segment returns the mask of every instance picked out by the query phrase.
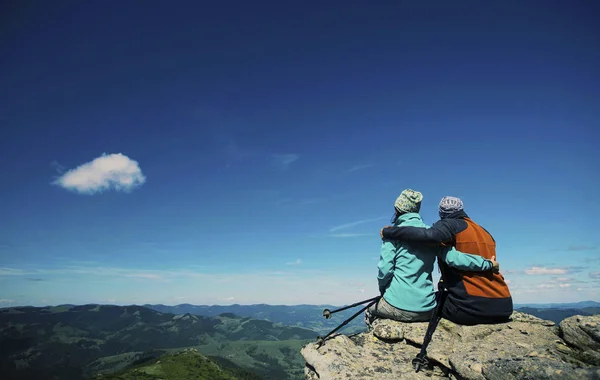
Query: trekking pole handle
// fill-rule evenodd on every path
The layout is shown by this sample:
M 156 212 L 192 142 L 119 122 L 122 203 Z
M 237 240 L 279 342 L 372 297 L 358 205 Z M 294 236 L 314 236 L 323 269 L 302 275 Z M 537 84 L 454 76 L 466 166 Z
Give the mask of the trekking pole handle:
M 329 332 L 326 336 L 322 337 L 321 336 L 317 337 L 317 347 L 320 348 L 325 341 L 326 340 L 333 334 L 346 325 L 353 319 L 363 312 L 368 308 L 374 304 L 379 300 L 380 296 L 378 296 L 371 299 L 368 301 L 372 301 L 349 318 L 344 321 L 337 327 L 333 330 Z
M 335 310 L 325 309 L 323 311 L 323 316 L 327 319 L 331 318 L 331 314 L 351 308 L 362 304 L 376 300 L 377 300 L 382 297 L 381 296 L 377 296 L 372 298 L 355 303 Z

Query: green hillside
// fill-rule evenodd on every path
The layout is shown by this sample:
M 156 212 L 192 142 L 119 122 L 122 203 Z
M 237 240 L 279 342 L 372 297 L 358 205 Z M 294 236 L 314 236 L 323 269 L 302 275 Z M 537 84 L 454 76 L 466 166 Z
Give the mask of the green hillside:
M 241 368 L 230 362 L 223 359 L 217 360 L 212 360 L 201 354 L 196 349 L 187 349 L 174 354 L 167 354 L 155 359 L 149 360 L 145 363 L 139 364 L 129 369 L 112 374 L 94 376 L 94 379 L 103 380 L 181 380 L 185 379 L 206 380 L 259 380 L 263 378 Z
M 241 340 L 206 344 L 193 347 L 197 351 L 229 369 L 233 366 L 258 375 L 262 379 L 303 379 L 304 361 L 299 353 L 302 347 L 308 340 L 254 341 Z M 109 374 L 116 371 L 126 369 L 141 363 L 159 360 L 163 355 L 177 353 L 182 348 L 159 350 L 148 352 L 133 352 L 112 356 L 102 357 L 86 365 L 86 373 L 101 374 Z
M 226 314 L 215 317 L 204 317 L 187 314 L 181 315 L 166 314 L 138 306 L 83 305 L 45 308 L 21 307 L 0 310 L 0 379 L 59 379 L 80 380 L 99 373 L 107 373 L 128 368 L 132 365 L 148 359 L 154 359 L 166 352 L 194 347 L 201 353 L 221 358 L 236 365 L 248 367 L 266 378 L 289 379 L 297 378 L 298 368 L 303 368 L 299 349 L 303 343 L 313 340 L 318 333 L 306 329 L 276 325 L 268 321 L 262 321 Z

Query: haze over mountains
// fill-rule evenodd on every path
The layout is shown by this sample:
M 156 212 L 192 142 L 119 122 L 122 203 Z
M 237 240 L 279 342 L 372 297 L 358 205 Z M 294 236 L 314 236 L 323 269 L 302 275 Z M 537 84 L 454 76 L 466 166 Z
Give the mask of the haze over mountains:
M 140 306 L 84 305 L 80 306 L 34 307 L 21 307 L 0 309 L 0 372 L 2 379 L 49 379 L 55 376 L 60 379 L 82 379 L 95 374 L 120 370 L 148 358 L 155 358 L 166 352 L 195 346 L 203 354 L 217 357 L 222 361 L 244 367 L 256 375 L 267 378 L 273 377 L 282 379 L 297 378 L 302 371 L 303 365 L 299 352 L 301 345 L 315 338 L 317 333 L 308 329 L 275 325 L 269 321 L 244 318 L 227 313 L 214 317 L 207 317 L 188 314 L 175 315 L 163 313 Z
M 323 334 L 334 328 L 357 311 L 360 306 L 333 314 L 331 319 L 326 319 L 321 315 L 324 308 L 335 310 L 342 306 L 326 305 L 296 305 L 292 306 L 260 304 L 252 305 L 200 305 L 182 304 L 171 306 L 157 304 L 159 305 L 144 305 L 144 306 L 161 312 L 179 314 L 186 313 L 209 316 L 214 316 L 224 313 L 232 313 L 240 316 L 258 319 L 264 319 L 289 326 L 297 326 L 310 329 Z M 557 323 L 564 318 L 574 315 L 592 315 L 600 312 L 600 303 L 593 301 L 583 301 L 585 302 L 554 304 L 529 304 L 523 305 L 515 304 L 515 310 L 523 311 L 541 318 L 551 320 Z M 358 317 L 345 326 L 344 333 L 350 333 L 362 330 L 366 327 L 362 318 Z
M 337 310 L 340 306 L 326 305 L 297 305 L 293 306 L 258 304 L 254 305 L 165 305 L 123 306 L 90 304 L 86 305 L 63 305 L 51 307 L 17 307 L 0 309 L 0 374 L 2 379 L 32 379 L 51 378 L 76 380 L 102 374 L 105 379 L 125 379 L 136 378 L 136 370 L 157 373 L 172 371 L 202 378 L 200 374 L 213 374 L 214 379 L 302 379 L 304 363 L 299 353 L 302 346 L 333 329 L 358 310 L 360 306 L 333 314 L 327 321 L 322 315 L 323 309 Z M 580 303 L 518 308 L 519 310 L 556 323 L 571 315 L 591 315 L 600 313 L 600 303 L 592 301 Z M 366 330 L 362 316 L 358 316 L 340 332 L 348 335 Z M 182 355 L 180 351 L 191 348 L 198 350 Z
M 592 301 L 579 301 L 581 302 L 565 303 L 534 303 L 514 304 L 515 308 L 527 307 L 538 308 L 538 309 L 543 308 L 557 308 L 561 309 L 568 308 L 573 308 L 578 309 L 576 308 L 596 307 L 600 307 L 600 302 Z

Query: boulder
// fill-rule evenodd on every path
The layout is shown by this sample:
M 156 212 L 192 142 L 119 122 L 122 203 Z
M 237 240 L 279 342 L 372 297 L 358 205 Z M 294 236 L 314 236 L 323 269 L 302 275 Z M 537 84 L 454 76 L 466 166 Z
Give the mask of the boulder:
M 564 319 L 560 324 L 561 335 L 565 342 L 576 349 L 577 358 L 583 361 L 592 363 L 596 365 L 600 365 L 600 315 L 595 315 L 590 317 L 574 316 Z
M 444 319 L 440 321 L 427 350 L 429 366 L 416 373 L 411 363 L 420 350 L 428 323 L 406 323 L 383 319 L 375 320 L 372 330 L 352 336 L 337 335 L 327 340 L 320 346 L 316 343 L 309 343 L 300 350 L 306 362 L 305 373 L 307 379 L 429 379 L 433 377 L 471 380 L 538 379 L 600 379 L 599 330 L 600 316 L 584 317 L 579 316 L 568 318 L 557 327 L 554 323 L 524 313 L 514 312 L 510 322 L 491 325 L 461 326 Z

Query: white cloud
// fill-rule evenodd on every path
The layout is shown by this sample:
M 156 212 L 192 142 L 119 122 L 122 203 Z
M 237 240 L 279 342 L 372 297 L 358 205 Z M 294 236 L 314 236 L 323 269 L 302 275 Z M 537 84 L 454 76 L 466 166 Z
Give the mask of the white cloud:
M 305 199 L 300 201 L 299 204 L 306 205 L 308 205 L 323 202 L 324 199 L 322 198 L 312 198 L 310 199 Z
M 569 282 L 573 281 L 573 278 L 563 277 L 560 277 L 556 278 L 556 281 L 561 282 Z
M 302 264 L 302 260 L 300 259 L 296 259 L 296 260 L 291 262 L 287 262 L 286 265 L 298 265 Z
M 15 303 L 15 300 L 7 299 L 0 299 L 0 304 L 8 304 Z
M 372 164 L 361 164 L 363 165 L 358 165 L 354 166 L 347 170 L 348 173 L 365 169 L 375 166 Z
M 187 270 L 144 270 L 129 268 L 107 267 L 97 267 L 73 266 L 57 270 L 41 270 L 37 273 L 52 274 L 75 274 L 89 276 L 127 277 L 132 278 L 138 278 L 158 280 L 165 279 L 189 278 L 200 277 L 204 274 Z
M 325 304 L 340 305 L 353 303 L 378 294 L 377 282 L 370 269 L 363 269 L 352 272 L 334 273 L 325 269 L 305 269 L 305 265 L 287 267 L 289 271 L 238 271 L 232 272 L 228 269 L 192 269 L 187 266 L 168 268 L 168 264 L 162 263 L 163 269 L 151 268 L 102 267 L 95 265 L 30 268 L 25 266 L 19 269 L 3 268 L 5 272 L 43 275 L 50 280 L 47 287 L 20 287 L 19 283 L 24 277 L 14 276 L 1 278 L 10 286 L 3 287 L 0 296 L 4 301 L 4 306 L 70 303 L 76 304 L 101 302 L 105 303 L 114 298 L 112 304 L 179 303 L 184 296 L 186 303 L 197 304 L 253 304 L 257 303 L 278 304 Z M 598 298 L 593 294 L 600 289 L 598 285 L 583 286 L 573 283 L 569 287 L 554 280 L 537 277 L 528 277 L 510 282 L 515 303 L 574 302 Z M 433 273 L 434 285 L 438 284 L 439 274 Z M 164 281 L 152 281 L 160 277 Z M 235 300 L 230 299 L 234 294 Z
M 283 170 L 288 170 L 292 163 L 293 163 L 298 160 L 300 156 L 296 154 L 283 154 L 279 155 L 273 155 L 272 158 L 272 164 L 276 169 Z
M 39 299 L 47 299 L 46 304 L 72 303 L 76 304 L 104 302 L 108 299 L 117 298 L 116 304 L 132 304 L 156 303 L 171 304 L 177 301 L 173 296 L 186 297 L 186 302 L 193 304 L 230 304 L 233 296 L 236 303 L 245 304 L 265 303 L 270 304 L 328 304 L 339 305 L 353 303 L 365 297 L 359 290 L 364 287 L 366 294 L 378 295 L 377 282 L 370 271 L 352 274 L 335 275 L 326 270 L 304 269 L 300 266 L 284 275 L 267 271 L 233 273 L 226 271 L 189 272 L 187 268 L 173 269 L 153 269 L 106 267 L 60 267 L 31 269 L 37 273 L 46 273 L 56 279 L 51 286 L 20 290 L 16 285 L 3 290 L 2 298 L 17 300 L 17 304 L 39 304 Z M 154 274 L 165 279 L 165 282 L 157 281 L 140 281 L 133 276 L 146 273 Z M 348 276 L 352 276 L 352 282 L 365 286 L 348 286 Z M 329 295 L 319 295 L 326 288 Z
M 53 269 L 46 268 L 29 270 L 9 268 L 0 268 L 0 276 L 46 275 L 53 276 L 75 275 L 92 276 L 98 276 L 120 278 L 132 278 L 156 280 L 161 280 L 185 278 L 197 278 L 203 276 L 203 273 L 194 272 L 187 270 L 145 270 L 129 268 L 107 267 L 94 266 L 76 265 Z
M 600 286 L 589 283 L 585 285 L 579 284 L 572 282 L 559 282 L 555 280 L 542 277 L 529 276 L 525 279 L 519 280 L 518 284 L 511 284 L 510 288 L 515 303 L 547 303 L 574 302 L 598 299 L 592 294 L 600 289 Z
M 506 275 L 509 274 L 521 274 L 524 272 L 521 270 L 505 269 L 507 270 L 502 270 L 502 273 Z
M 55 160 L 51 162 L 50 165 L 58 174 L 63 174 L 66 169 L 66 168 Z
M 361 220 L 353 222 L 347 223 L 333 227 L 328 231 L 332 232 L 356 226 L 362 224 L 376 221 L 384 219 L 386 217 L 379 217 L 377 218 L 373 218 Z
M 555 288 L 556 286 L 556 284 L 548 283 L 544 284 L 541 284 L 536 287 L 543 289 L 546 288 Z
M 594 250 L 598 248 L 596 246 L 586 245 L 572 245 L 567 248 L 567 251 L 583 251 Z
M 256 153 L 252 150 L 240 147 L 237 143 L 233 141 L 229 141 L 226 146 L 225 149 L 227 156 L 236 161 L 244 160 L 251 157 Z
M 29 274 L 23 270 L 3 267 L 4 268 L 0 268 L 0 276 L 7 276 L 22 275 Z
M 349 238 L 365 236 L 375 236 L 374 234 L 358 233 L 340 233 L 336 234 L 331 234 L 327 236 L 338 238 Z
M 596 272 L 590 272 L 589 275 L 590 278 L 599 279 L 600 279 L 600 271 Z
M 127 277 L 134 278 L 146 279 L 153 280 L 163 280 L 163 277 L 159 275 L 150 273 L 132 273 L 134 274 L 130 274 L 126 275 Z
M 123 191 L 128 192 L 142 185 L 146 180 L 137 162 L 120 153 L 117 154 L 103 155 L 74 169 L 70 170 L 53 182 L 55 184 L 72 191 L 85 194 L 92 194 L 112 189 L 118 191 Z
M 556 268 L 536 267 L 532 267 L 532 268 L 525 270 L 525 273 L 529 275 L 560 275 L 568 273 L 568 270 L 563 268 Z

